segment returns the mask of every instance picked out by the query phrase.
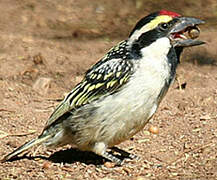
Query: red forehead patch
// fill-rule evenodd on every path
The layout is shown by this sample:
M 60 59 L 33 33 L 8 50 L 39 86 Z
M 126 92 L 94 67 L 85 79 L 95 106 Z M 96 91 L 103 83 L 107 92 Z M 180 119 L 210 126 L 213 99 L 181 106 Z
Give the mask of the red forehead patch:
M 178 17 L 182 15 L 179 14 L 174 12 L 163 10 L 162 9 L 159 13 L 159 15 L 167 15 L 173 17 Z

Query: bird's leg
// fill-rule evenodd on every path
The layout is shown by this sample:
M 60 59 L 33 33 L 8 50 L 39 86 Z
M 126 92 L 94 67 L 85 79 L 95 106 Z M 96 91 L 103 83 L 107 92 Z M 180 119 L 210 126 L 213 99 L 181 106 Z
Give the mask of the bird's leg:
M 181 77 L 178 73 L 175 78 L 177 81 L 179 90 L 183 90 L 181 81 Z
M 111 150 L 115 151 L 128 158 L 133 159 L 139 160 L 140 159 L 137 155 L 130 153 L 127 152 L 123 150 L 118 148 L 119 147 L 112 147 Z
M 106 143 L 101 142 L 97 142 L 97 144 L 96 142 L 92 150 L 92 151 L 101 156 L 113 162 L 118 165 L 122 165 L 123 163 L 123 161 L 116 157 L 106 151 L 107 147 L 105 144 Z

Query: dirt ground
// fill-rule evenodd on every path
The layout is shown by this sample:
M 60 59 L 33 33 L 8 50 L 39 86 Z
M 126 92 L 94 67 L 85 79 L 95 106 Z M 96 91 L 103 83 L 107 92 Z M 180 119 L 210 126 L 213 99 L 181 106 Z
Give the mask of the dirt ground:
M 151 1 L 147 1 L 149 6 L 142 12 L 141 1 L 137 0 L 135 5 L 138 15 L 132 10 L 132 1 L 122 1 L 127 7 L 117 12 L 118 7 L 107 1 L 93 1 L 91 5 L 86 5 L 89 1 L 85 0 L 81 2 L 73 0 L 52 1 L 14 0 L 13 4 L 10 0 L 0 1 L 0 124 L 0 159 L 20 145 L 40 134 L 50 114 L 66 93 L 70 91 L 74 85 L 80 81 L 85 71 L 98 60 L 114 45 L 127 36 L 130 30 L 138 19 L 153 10 Z M 179 82 L 175 81 L 152 120 L 148 123 L 144 130 L 139 133 L 132 139 L 117 146 L 128 152 L 134 153 L 140 157 L 139 161 L 134 160 L 128 161 L 121 167 L 115 167 L 104 159 L 92 153 L 81 152 L 68 146 L 48 151 L 44 148 L 32 148 L 30 153 L 12 162 L 0 163 L 0 179 L 102 179 L 106 180 L 117 179 L 133 179 L 137 180 L 156 179 L 217 179 L 217 116 L 216 112 L 217 102 L 217 79 L 216 54 L 217 32 L 212 24 L 216 15 L 211 13 L 217 6 L 215 1 L 210 0 L 210 8 L 206 6 L 201 14 L 195 10 L 195 16 L 208 18 L 208 24 L 201 28 L 201 38 L 208 43 L 203 46 L 186 49 L 182 56 L 181 63 L 177 71 L 177 75 Z M 192 1 L 183 1 L 182 14 L 194 14 L 190 9 Z M 148 130 L 152 126 L 159 128 L 159 134 L 153 134 Z M 178 7 L 173 4 L 172 10 L 179 11 Z M 204 6 L 204 4 L 197 3 L 196 5 Z M 209 8 L 209 14 L 204 15 Z M 178 88 L 180 83 L 182 89 Z M 171 1 L 166 2 L 167 6 Z

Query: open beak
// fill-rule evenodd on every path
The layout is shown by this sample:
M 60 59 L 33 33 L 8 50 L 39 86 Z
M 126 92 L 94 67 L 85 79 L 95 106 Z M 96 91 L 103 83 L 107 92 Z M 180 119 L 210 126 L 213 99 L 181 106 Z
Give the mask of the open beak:
M 172 28 L 169 33 L 169 37 L 174 47 L 184 47 L 195 46 L 200 45 L 205 43 L 205 42 L 195 39 L 199 37 L 200 31 L 197 25 L 204 24 L 205 22 L 199 19 L 188 17 L 179 17 L 181 18 L 177 18 L 177 22 Z

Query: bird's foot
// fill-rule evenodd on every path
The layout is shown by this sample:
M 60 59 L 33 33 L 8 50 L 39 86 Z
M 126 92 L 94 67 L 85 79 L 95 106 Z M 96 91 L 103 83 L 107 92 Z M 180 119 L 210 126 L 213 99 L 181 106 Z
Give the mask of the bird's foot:
M 118 152 L 119 153 L 125 157 L 128 158 L 137 160 L 141 160 L 139 159 L 141 158 L 136 155 L 131 153 L 129 153 L 116 147 L 112 147 L 111 150 L 114 151 Z
M 113 162 L 117 165 L 119 166 L 123 165 L 123 160 L 120 159 L 105 151 L 102 155 L 103 157 Z

